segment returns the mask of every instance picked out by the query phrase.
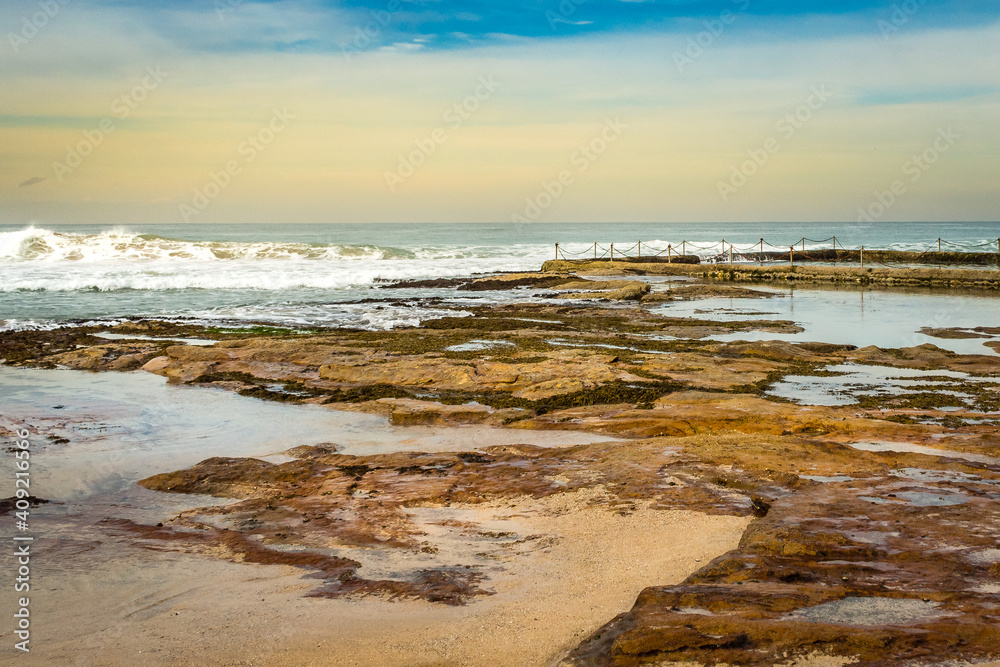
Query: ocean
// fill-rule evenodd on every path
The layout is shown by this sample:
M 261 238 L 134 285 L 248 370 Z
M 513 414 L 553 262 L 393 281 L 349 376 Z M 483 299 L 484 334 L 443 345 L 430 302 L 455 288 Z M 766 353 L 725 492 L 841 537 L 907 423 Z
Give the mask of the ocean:
M 775 248 L 801 247 L 804 237 L 806 249 L 832 247 L 833 236 L 841 248 L 861 247 L 919 251 L 937 247 L 937 238 L 944 239 L 944 249 L 995 252 L 1000 226 L 996 223 L 740 223 L 436 224 L 420 224 L 76 225 L 0 225 L 0 330 L 49 328 L 70 322 L 93 321 L 112 322 L 124 317 L 151 317 L 227 325 L 258 323 L 297 327 L 344 327 L 380 329 L 414 325 L 468 306 L 526 297 L 509 293 L 464 293 L 449 289 L 384 290 L 385 283 L 401 280 L 456 277 L 489 272 L 537 270 L 545 260 L 555 257 L 555 243 L 566 257 L 589 256 L 597 242 L 603 255 L 611 244 L 633 254 L 638 241 L 649 255 L 672 246 L 710 258 L 719 252 L 721 240 L 747 251 L 759 247 L 760 238 Z

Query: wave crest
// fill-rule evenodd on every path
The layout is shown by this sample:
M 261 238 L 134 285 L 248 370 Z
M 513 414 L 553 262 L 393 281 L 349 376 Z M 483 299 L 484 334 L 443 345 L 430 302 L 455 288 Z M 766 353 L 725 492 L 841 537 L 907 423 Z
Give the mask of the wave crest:
M 403 249 L 368 245 L 314 244 L 283 242 L 248 242 L 192 241 L 165 238 L 149 234 L 136 234 L 120 228 L 105 231 L 98 234 L 83 234 L 56 232 L 31 226 L 19 231 L 0 232 L 0 261 L 69 262 L 168 262 L 234 260 L 289 260 L 413 259 L 415 254 Z

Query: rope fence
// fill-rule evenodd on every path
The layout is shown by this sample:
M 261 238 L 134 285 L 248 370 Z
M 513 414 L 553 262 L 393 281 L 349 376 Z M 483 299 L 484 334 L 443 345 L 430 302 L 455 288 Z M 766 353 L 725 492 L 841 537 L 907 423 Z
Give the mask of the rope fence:
M 977 244 L 957 243 L 938 238 L 921 251 L 906 251 L 861 247 L 856 249 L 847 249 L 834 237 L 818 240 L 804 237 L 792 244 L 775 245 L 762 238 L 756 243 L 737 245 L 724 239 L 714 244 L 700 244 L 683 240 L 678 244 L 669 243 L 663 248 L 639 241 L 627 247 L 611 243 L 606 246 L 596 242 L 584 250 L 568 251 L 558 243 L 555 244 L 555 260 L 590 260 L 626 261 L 649 260 L 683 263 L 753 263 L 761 265 L 803 262 L 836 265 L 842 263 L 860 263 L 861 267 L 870 266 L 881 266 L 889 268 L 904 268 L 912 264 L 927 265 L 996 265 L 1000 271 L 1000 239 Z M 829 244 L 829 248 L 817 247 Z

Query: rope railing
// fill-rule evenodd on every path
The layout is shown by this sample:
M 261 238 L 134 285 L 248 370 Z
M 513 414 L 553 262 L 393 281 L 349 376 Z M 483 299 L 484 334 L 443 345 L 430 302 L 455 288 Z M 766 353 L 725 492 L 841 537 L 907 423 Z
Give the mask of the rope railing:
M 960 243 L 939 238 L 929 242 L 924 250 L 897 250 L 890 248 L 846 248 L 835 235 L 825 239 L 813 239 L 802 236 L 798 241 L 785 245 L 775 245 L 762 237 L 755 243 L 734 243 L 724 240 L 713 244 L 697 243 L 683 240 L 678 244 L 668 243 L 666 247 L 656 247 L 640 240 L 629 246 L 601 245 L 598 241 L 583 250 L 575 251 L 567 250 L 558 243 L 555 244 L 555 258 L 566 260 L 636 260 L 666 257 L 667 261 L 691 261 L 691 255 L 697 255 L 701 263 L 752 263 L 771 265 L 799 261 L 822 264 L 860 263 L 861 265 L 903 268 L 912 264 L 929 265 L 947 265 L 957 263 L 944 258 L 954 259 L 956 255 L 969 255 L 976 265 L 992 264 L 990 257 L 995 255 L 998 270 L 1000 270 L 1000 239 L 981 243 Z M 885 257 L 885 253 L 898 253 L 906 256 L 901 263 L 893 262 Z

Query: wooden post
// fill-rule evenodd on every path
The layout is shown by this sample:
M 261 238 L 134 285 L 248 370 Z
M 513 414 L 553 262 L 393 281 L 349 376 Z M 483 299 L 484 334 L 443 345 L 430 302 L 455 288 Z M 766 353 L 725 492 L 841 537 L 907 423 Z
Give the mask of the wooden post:
M 794 266 L 794 246 L 790 246 L 790 266 Z
M 668 253 L 668 263 L 670 263 L 671 262 L 672 248 L 670 244 L 668 244 L 668 249 L 667 247 Z
M 733 265 L 733 255 L 734 253 L 732 244 L 730 244 L 729 259 L 729 263 Z
M 862 270 L 864 267 L 864 248 L 863 244 L 860 248 L 860 263 Z
M 721 248 L 723 256 L 725 253 L 725 245 L 726 243 L 724 239 L 721 241 L 722 246 Z
M 998 270 L 1000 270 L 1000 238 L 998 238 L 997 241 L 998 264 Z
M 594 244 L 594 257 L 595 261 L 597 258 L 597 254 L 598 244 L 596 241 Z
M 686 255 L 686 240 L 682 240 L 682 255 Z
M 835 266 L 837 263 L 837 243 L 836 238 L 837 237 L 833 236 L 833 259 Z
M 555 260 L 558 261 L 559 257 L 559 243 L 555 243 Z
M 940 254 L 941 250 L 942 238 L 941 240 L 940 236 L 937 241 L 938 243 L 938 251 Z
M 637 242 L 638 252 L 638 257 L 641 258 L 641 240 Z
M 612 242 L 610 245 L 610 260 L 613 264 L 614 258 L 614 245 Z
M 802 244 L 802 251 L 805 252 L 805 238 L 803 237 L 801 242 Z

